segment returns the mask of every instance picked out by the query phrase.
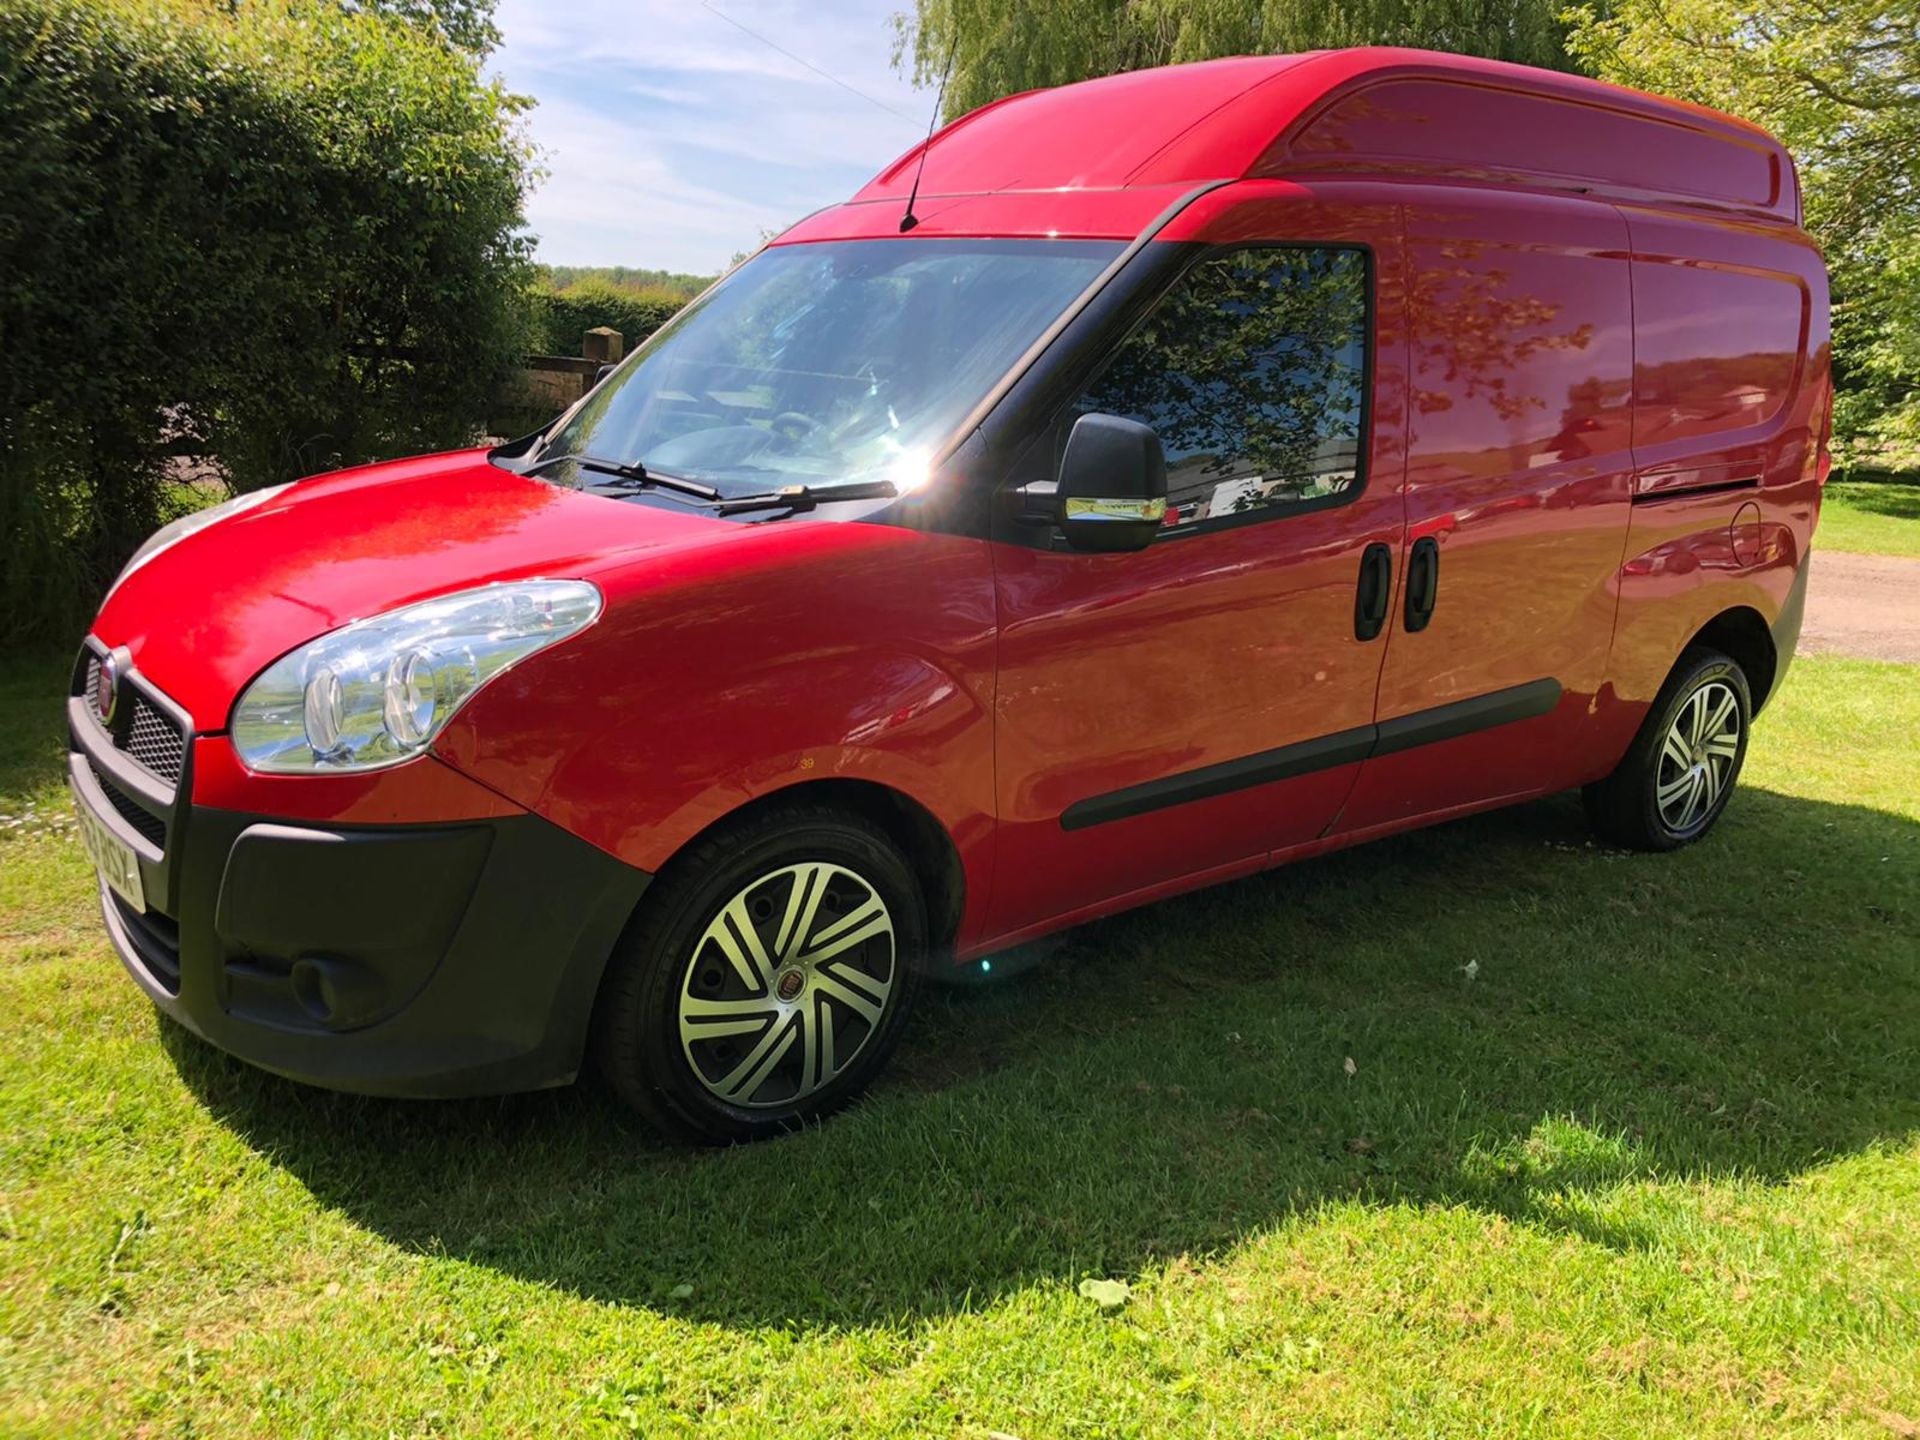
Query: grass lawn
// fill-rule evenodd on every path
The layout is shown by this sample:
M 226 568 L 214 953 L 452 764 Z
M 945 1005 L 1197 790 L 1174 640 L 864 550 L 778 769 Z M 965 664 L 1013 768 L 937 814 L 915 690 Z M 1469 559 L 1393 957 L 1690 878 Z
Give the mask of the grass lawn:
M 1832 481 L 1827 485 L 1815 541 L 1817 549 L 1920 557 L 1920 477 L 1901 481 Z
M 1598 850 L 1565 798 L 1350 852 L 1081 930 L 1049 966 L 991 988 L 935 993 L 912 1027 L 892 1080 L 854 1113 L 777 1144 L 710 1154 L 667 1149 L 593 1087 L 494 1101 L 418 1106 L 330 1096 L 254 1074 L 158 1022 L 107 950 L 58 786 L 57 663 L 0 670 L 0 1043 L 0 1435 L 492 1435 L 1043 1436 L 1920 1435 L 1920 671 L 1900 666 L 1802 658 L 1758 732 L 1742 793 L 1712 840 L 1672 858 Z M 1127 1281 L 1132 1298 L 1109 1314 L 1078 1291 L 1088 1277 Z

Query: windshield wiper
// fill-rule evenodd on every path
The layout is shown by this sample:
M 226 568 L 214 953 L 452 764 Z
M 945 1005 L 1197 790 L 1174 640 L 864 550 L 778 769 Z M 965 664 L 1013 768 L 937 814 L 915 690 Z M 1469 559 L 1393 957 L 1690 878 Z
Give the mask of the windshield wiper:
M 640 486 L 653 486 L 691 495 L 710 502 L 720 500 L 721 492 L 713 487 L 677 476 L 649 470 L 638 462 L 621 462 L 589 455 L 571 453 L 544 457 L 524 469 L 521 474 L 531 475 L 550 466 L 570 461 L 580 468 L 610 475 Z
M 774 491 L 724 498 L 718 489 L 692 480 L 651 470 L 637 462 L 622 462 L 586 454 L 573 453 L 543 457 L 521 471 L 528 476 L 548 467 L 570 462 L 582 469 L 604 473 L 639 487 L 654 486 L 688 494 L 711 503 L 718 514 L 726 515 L 778 508 L 807 512 L 819 504 L 834 501 L 894 497 L 899 493 L 892 481 L 886 479 L 838 483 L 816 487 L 803 484 L 780 487 Z M 614 488 L 610 486 L 595 486 L 596 490 Z
M 775 508 L 787 508 L 797 512 L 812 510 L 819 504 L 832 501 L 894 497 L 899 493 L 892 481 L 882 480 L 847 482 L 816 487 L 803 484 L 786 486 L 774 491 L 717 500 L 714 505 L 715 512 L 725 515 Z

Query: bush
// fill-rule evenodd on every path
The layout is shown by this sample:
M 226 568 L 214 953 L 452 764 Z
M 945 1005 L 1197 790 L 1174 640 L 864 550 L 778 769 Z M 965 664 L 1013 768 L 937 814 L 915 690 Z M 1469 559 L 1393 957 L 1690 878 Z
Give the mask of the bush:
M 535 350 L 539 353 L 565 355 L 581 354 L 582 337 L 588 329 L 607 327 L 620 331 L 629 351 L 676 314 L 689 298 L 659 289 L 637 290 L 618 287 L 603 280 L 588 279 L 557 291 L 535 292 L 536 310 Z
M 467 443 L 497 380 L 514 366 L 526 340 L 527 245 L 519 232 L 529 153 L 514 124 L 519 104 L 434 33 L 315 0 L 0 0 L 0 530 L 10 538 L 0 587 L 15 642 L 71 633 L 123 558 L 180 497 L 171 455 L 215 455 L 228 482 L 246 489 L 345 463 Z
M 536 265 L 537 283 L 546 290 L 567 290 L 583 282 L 601 281 L 623 290 L 638 291 L 690 300 L 707 288 L 717 277 L 712 274 L 702 275 L 620 265 L 608 266 L 583 266 L 540 263 Z

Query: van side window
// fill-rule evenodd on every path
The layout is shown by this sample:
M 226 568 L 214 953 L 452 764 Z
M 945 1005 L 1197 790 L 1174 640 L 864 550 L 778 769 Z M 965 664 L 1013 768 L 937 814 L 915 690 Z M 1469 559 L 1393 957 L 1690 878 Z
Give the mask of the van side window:
M 1238 249 L 1210 257 L 1192 267 L 1125 341 L 1075 405 L 1074 415 L 1098 411 L 1131 418 L 1154 428 L 1163 444 L 1168 468 L 1170 529 L 1257 513 L 1263 519 L 1356 491 L 1361 479 L 1368 331 L 1368 263 L 1364 251 L 1328 246 L 1274 246 Z

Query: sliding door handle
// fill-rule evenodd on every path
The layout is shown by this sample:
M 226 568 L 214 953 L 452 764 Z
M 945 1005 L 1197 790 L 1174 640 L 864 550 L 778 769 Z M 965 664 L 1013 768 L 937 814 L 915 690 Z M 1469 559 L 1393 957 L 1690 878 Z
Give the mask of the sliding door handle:
M 1363 642 L 1375 638 L 1383 627 L 1389 606 L 1392 577 L 1392 552 L 1386 544 L 1376 543 L 1367 546 L 1361 558 L 1356 596 L 1354 626 L 1356 638 Z
M 1439 572 L 1438 539 L 1428 536 L 1416 541 L 1411 550 L 1408 568 L 1404 620 L 1404 628 L 1411 633 L 1423 630 L 1429 622 L 1436 606 Z

